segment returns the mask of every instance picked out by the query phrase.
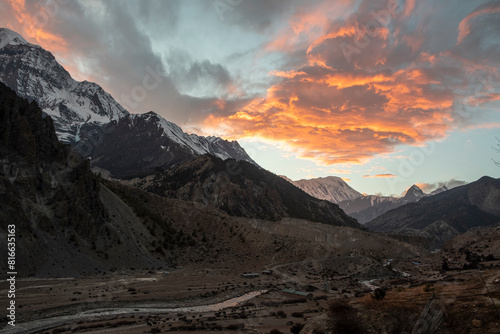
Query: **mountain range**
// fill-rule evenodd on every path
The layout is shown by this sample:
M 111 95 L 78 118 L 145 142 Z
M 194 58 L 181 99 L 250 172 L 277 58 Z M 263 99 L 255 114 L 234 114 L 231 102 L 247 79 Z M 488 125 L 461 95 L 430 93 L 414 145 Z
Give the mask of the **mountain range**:
M 0 188 L 1 192 L 0 219 L 18 224 L 23 230 L 20 257 L 25 264 L 20 268 L 27 274 L 58 276 L 63 272 L 77 275 L 90 274 L 131 266 L 146 268 L 165 267 L 179 259 L 191 258 L 183 255 L 185 247 L 193 247 L 205 239 L 198 233 L 200 222 L 207 220 L 216 225 L 222 236 L 228 234 L 223 228 L 229 223 L 259 226 L 260 233 L 280 224 L 291 230 L 298 219 L 302 228 L 315 222 L 334 227 L 366 230 L 358 221 L 374 231 L 390 234 L 407 241 L 416 236 L 428 249 L 440 247 L 445 241 L 476 226 L 495 225 L 499 220 L 498 179 L 484 178 L 469 185 L 450 190 L 441 188 L 427 195 L 416 184 L 409 188 L 403 197 L 366 196 L 353 189 L 342 179 L 334 176 L 316 179 L 293 181 L 265 170 L 252 160 L 238 142 L 186 133 L 178 126 L 152 111 L 142 114 L 130 114 L 96 83 L 75 81 L 50 52 L 28 42 L 20 35 L 7 29 L 0 29 L 0 153 Z M 267 249 L 271 255 L 274 241 L 268 240 Z M 363 232 L 364 237 L 370 238 L 370 234 Z
M 445 185 L 426 195 L 417 185 L 413 185 L 406 191 L 404 196 L 400 197 L 369 195 L 362 194 L 351 187 L 341 178 L 333 176 L 293 181 L 285 176 L 281 176 L 285 179 L 310 195 L 314 197 L 332 202 L 338 204 L 343 211 L 355 218 L 362 224 L 366 223 L 391 210 L 408 203 L 415 202 L 426 196 L 431 196 L 448 190 Z
M 407 203 L 415 202 L 426 196 L 428 196 L 416 185 L 412 185 L 405 193 L 405 195 L 401 197 L 380 196 L 372 195 L 364 196 L 353 199 L 340 202 L 339 205 L 345 212 L 354 217 L 362 224 L 369 222 L 387 211 L 394 209 Z
M 394 234 L 412 236 L 419 236 L 427 239 L 427 246 L 431 248 L 439 248 L 447 241 L 475 227 L 497 225 L 500 221 L 500 179 L 494 179 L 490 177 L 483 177 L 476 181 L 435 195 L 422 198 L 417 202 L 408 203 L 385 213 L 364 225 L 373 231 Z
M 285 219 L 306 219 L 334 226 L 348 226 L 360 229 L 360 225 L 332 203 L 314 198 L 277 176 L 259 167 L 236 142 L 229 142 L 217 137 L 205 137 L 186 134 L 175 124 L 167 121 L 154 112 L 138 115 L 129 114 L 95 83 L 74 81 L 50 53 L 26 41 L 19 35 L 4 28 L 0 32 L 0 150 L 0 195 L 1 245 L 5 244 L 7 222 L 15 224 L 23 236 L 18 242 L 19 272 L 26 276 L 42 276 L 51 277 L 88 275 L 135 267 L 148 270 L 167 267 L 182 259 L 194 260 L 183 250 L 203 242 L 198 225 L 203 220 L 207 225 L 215 219 L 218 224 L 238 224 L 239 219 L 256 219 L 270 224 Z M 92 166 L 102 174 L 121 179 L 144 176 L 155 179 L 154 186 L 144 187 L 150 192 L 103 179 L 92 172 Z M 197 226 L 189 229 L 185 222 L 190 215 Z M 269 251 L 275 248 L 275 241 L 269 243 Z M 162 202 L 156 208 L 150 204 L 156 201 Z M 4 269 L 6 264 L 4 257 L 0 263 Z
M 138 115 L 129 114 L 126 110 L 98 85 L 89 81 L 78 82 L 59 64 L 51 53 L 36 45 L 27 42 L 21 35 L 6 28 L 0 28 L 0 80 L 12 89 L 20 96 L 37 103 L 45 114 L 52 117 L 58 138 L 63 142 L 72 144 L 80 156 L 93 158 L 92 165 L 104 169 L 116 178 L 127 178 L 151 173 L 158 169 L 165 169 L 176 163 L 183 162 L 204 154 L 212 154 L 223 159 L 231 158 L 255 163 L 236 141 L 227 141 L 217 137 L 206 137 L 184 133 L 180 127 L 152 112 Z

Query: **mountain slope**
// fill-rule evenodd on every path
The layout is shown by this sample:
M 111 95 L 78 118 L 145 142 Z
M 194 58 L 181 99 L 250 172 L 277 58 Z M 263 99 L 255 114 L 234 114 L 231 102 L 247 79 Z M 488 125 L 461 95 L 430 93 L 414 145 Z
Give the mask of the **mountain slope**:
M 234 216 L 263 219 L 277 221 L 284 217 L 291 217 L 335 225 L 340 225 L 356 227 L 361 227 L 355 220 L 345 214 L 337 205 L 327 201 L 323 201 L 312 197 L 280 177 L 247 162 L 243 161 L 228 160 L 224 161 L 212 156 L 204 155 L 171 170 L 156 174 L 156 176 L 142 185 L 144 189 L 162 196 L 187 200 L 214 206 Z
M 500 180 L 488 177 L 484 177 L 475 182 L 449 190 L 433 196 L 425 197 L 414 203 L 410 203 L 388 212 L 364 225 L 373 231 L 397 234 L 416 234 L 439 221 L 442 230 L 444 222 L 450 228 L 461 234 L 474 227 L 489 226 L 500 223 Z
M 59 64 L 51 53 L 36 45 L 30 44 L 18 34 L 5 28 L 0 28 L 0 80 L 16 92 L 19 96 L 36 101 L 44 113 L 48 114 L 53 118 L 58 137 L 62 142 L 73 142 L 78 135 L 79 127 L 85 123 L 101 125 L 125 116 L 129 113 L 97 84 L 85 81 L 78 82 L 71 78 L 70 74 Z
M 7 224 L 16 225 L 16 271 L 24 277 L 31 275 L 48 277 L 88 275 L 111 270 L 134 267 L 147 268 L 166 266 L 165 262 L 157 259 L 152 252 L 150 243 L 155 239 L 131 209 L 99 183 L 90 170 L 88 161 L 80 158 L 66 146 L 57 140 L 51 117 L 42 117 L 42 110 L 35 104 L 21 98 L 0 82 L 0 248 L 5 249 L 7 237 Z M 0 267 L 6 269 L 6 257 L 1 257 Z
M 311 179 L 304 179 L 296 181 L 287 180 L 305 192 L 314 197 L 332 202 L 337 204 L 343 201 L 349 200 L 361 197 L 363 195 L 352 188 L 343 180 L 341 178 L 333 176 Z
M 109 172 L 114 177 L 124 179 L 149 175 L 158 170 L 163 170 L 183 163 L 201 155 L 208 154 L 224 159 L 230 158 L 256 164 L 246 153 L 244 149 L 235 141 L 230 142 L 217 137 L 205 137 L 184 133 L 181 128 L 153 112 L 143 114 L 126 116 L 115 123 L 105 125 L 103 131 L 99 131 L 94 128 L 88 129 L 84 127 L 81 132 L 82 141 L 74 147 L 83 156 L 92 156 L 92 166 L 101 168 Z M 99 133 L 100 137 L 95 146 L 90 144 L 97 142 L 87 140 L 95 133 Z

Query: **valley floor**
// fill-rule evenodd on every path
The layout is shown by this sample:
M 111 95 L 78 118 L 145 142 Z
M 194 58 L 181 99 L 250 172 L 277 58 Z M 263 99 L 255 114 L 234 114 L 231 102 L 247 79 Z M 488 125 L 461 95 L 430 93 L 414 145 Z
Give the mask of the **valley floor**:
M 490 262 L 491 267 L 480 270 L 452 270 L 444 272 L 436 269 L 436 264 L 430 257 L 420 265 L 414 265 L 385 279 L 361 280 L 354 275 L 345 275 L 328 277 L 324 274 L 329 265 L 324 261 L 306 261 L 273 265 L 271 275 L 261 274 L 255 278 L 245 278 L 233 270 L 195 265 L 170 271 L 127 273 L 86 278 L 48 279 L 26 279 L 18 282 L 17 293 L 18 316 L 16 328 L 3 328 L 10 333 L 155 333 L 175 331 L 182 333 L 206 333 L 216 331 L 223 333 L 269 333 L 275 329 L 287 334 L 305 324 L 302 333 L 329 333 L 336 326 L 350 333 L 396 333 L 411 332 L 419 320 L 425 325 L 431 322 L 432 316 L 423 316 L 422 312 L 433 296 L 435 300 L 431 308 L 435 315 L 443 315 L 438 333 L 500 333 L 500 275 L 499 262 Z M 372 298 L 375 287 L 384 287 L 387 293 L 382 300 Z M 285 288 L 310 292 L 311 296 L 300 296 L 281 291 Z M 2 294 L 6 293 L 7 285 L 2 282 L 0 288 Z M 196 308 L 200 305 L 213 305 L 209 308 Z M 244 296 L 238 300 L 231 299 Z

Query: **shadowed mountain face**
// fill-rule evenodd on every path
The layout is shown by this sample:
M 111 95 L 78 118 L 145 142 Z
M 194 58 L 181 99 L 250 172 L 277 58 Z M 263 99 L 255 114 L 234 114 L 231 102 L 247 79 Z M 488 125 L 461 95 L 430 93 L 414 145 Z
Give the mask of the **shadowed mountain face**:
M 410 203 L 390 211 L 364 225 L 374 231 L 394 234 L 417 235 L 440 239 L 440 243 L 450 239 L 457 234 L 461 234 L 475 227 L 488 226 L 500 223 L 500 180 L 487 177 L 483 177 L 477 181 L 464 186 L 458 187 L 436 195 L 423 198 L 416 203 Z
M 16 225 L 17 249 L 17 271 L 24 276 L 32 275 L 47 276 L 67 276 L 96 273 L 114 268 L 135 266 L 148 268 L 165 264 L 154 257 L 148 250 L 147 246 L 151 238 L 147 230 L 127 206 L 98 182 L 90 170 L 88 160 L 83 160 L 68 147 L 58 142 L 51 117 L 42 117 L 42 111 L 37 105 L 19 97 L 10 89 L 0 82 L 0 245 L 5 249 L 7 225 L 12 224 Z M 0 266 L 6 268 L 6 257 L 1 257 Z M 132 233 L 131 228 L 142 234 Z
M 245 161 L 238 162 L 234 160 L 222 160 L 212 156 L 205 155 L 184 164 L 172 170 L 157 174 L 152 181 L 148 181 L 143 187 L 147 190 L 162 196 L 170 197 L 212 205 L 234 216 L 265 219 L 276 221 L 284 217 L 300 218 L 333 225 L 344 226 L 361 227 L 356 221 L 344 213 L 337 205 L 327 201 L 317 199 L 312 197 L 282 178 Z
M 246 161 L 256 164 L 236 141 L 227 141 L 217 137 L 205 137 L 183 132 L 181 128 L 153 112 L 139 115 L 130 115 L 100 128 L 90 127 L 82 127 L 81 134 L 83 140 L 74 146 L 75 150 L 83 156 L 88 156 L 92 158 L 91 166 L 107 170 L 113 177 L 124 179 L 149 175 L 158 170 L 164 170 L 183 163 L 203 154 L 210 154 L 223 159 L 229 158 Z

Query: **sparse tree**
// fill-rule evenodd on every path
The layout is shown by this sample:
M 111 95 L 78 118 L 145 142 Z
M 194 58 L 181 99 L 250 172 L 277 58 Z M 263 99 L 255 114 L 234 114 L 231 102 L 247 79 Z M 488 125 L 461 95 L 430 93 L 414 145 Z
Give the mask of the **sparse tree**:
M 304 324 L 300 323 L 296 323 L 291 327 L 290 332 L 294 334 L 299 334 L 303 328 L 304 326 Z
M 449 270 L 449 266 L 447 261 L 448 260 L 444 259 L 442 265 L 442 270 L 447 271 Z
M 497 146 L 492 146 L 493 149 L 498 153 L 500 153 L 500 138 L 496 137 L 496 138 L 498 142 L 496 145 Z M 493 162 L 499 167 L 500 167 L 500 161 L 496 160 L 492 158 Z
M 377 300 L 381 300 L 384 299 L 385 295 L 386 295 L 386 291 L 385 290 L 381 288 L 378 288 L 374 290 L 372 297 Z

